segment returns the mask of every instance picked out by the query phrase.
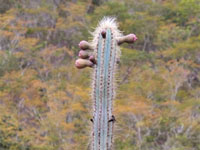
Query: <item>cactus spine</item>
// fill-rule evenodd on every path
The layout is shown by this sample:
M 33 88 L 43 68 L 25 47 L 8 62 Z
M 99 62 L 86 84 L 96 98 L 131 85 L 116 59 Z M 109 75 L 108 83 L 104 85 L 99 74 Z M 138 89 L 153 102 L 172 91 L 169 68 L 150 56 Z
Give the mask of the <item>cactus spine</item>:
M 113 101 L 115 94 L 115 76 L 117 61 L 119 60 L 120 52 L 119 45 L 125 42 L 128 43 L 133 43 L 138 39 L 134 34 L 130 34 L 123 37 L 117 27 L 117 24 L 114 18 L 105 17 L 99 24 L 99 25 L 93 33 L 93 40 L 91 44 L 85 41 L 80 41 L 79 46 L 81 49 L 79 53 L 79 59 L 77 59 L 75 64 L 77 68 L 81 69 L 87 67 L 94 67 L 93 76 L 93 80 L 92 95 L 94 106 L 93 119 L 90 120 L 93 122 L 92 150 L 111 150 L 112 146 L 113 132 L 115 118 L 112 114 L 112 110 Z M 94 53 L 92 54 L 85 50 L 94 50 Z
M 93 124 L 93 136 L 92 143 L 93 141 L 92 150 L 111 150 L 112 144 L 113 133 L 114 119 L 112 114 L 112 110 L 113 100 L 115 93 L 115 79 L 116 65 L 116 61 L 119 57 L 120 51 L 118 47 L 117 41 L 117 37 L 122 36 L 117 28 L 117 25 L 114 19 L 108 18 L 104 18 L 100 23 L 94 33 L 94 39 L 92 44 L 94 48 L 94 55 L 97 61 L 97 65 L 94 66 L 93 85 L 93 90 L 92 95 L 94 103 Z

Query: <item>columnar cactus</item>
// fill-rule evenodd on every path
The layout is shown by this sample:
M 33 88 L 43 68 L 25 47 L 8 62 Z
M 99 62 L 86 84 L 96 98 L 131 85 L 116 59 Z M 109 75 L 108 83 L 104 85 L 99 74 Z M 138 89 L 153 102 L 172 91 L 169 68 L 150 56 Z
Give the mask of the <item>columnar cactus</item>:
M 94 68 L 93 73 L 92 93 L 93 105 L 94 112 L 93 113 L 93 119 L 90 120 L 94 123 L 93 124 L 92 150 L 111 150 L 112 148 L 113 130 L 115 119 L 114 115 L 112 114 L 113 108 L 112 109 L 113 104 L 113 100 L 115 96 L 115 75 L 117 66 L 117 62 L 120 56 L 120 52 L 119 45 L 125 42 L 132 43 L 138 39 L 134 34 L 130 34 L 126 36 L 122 36 L 121 32 L 117 29 L 117 24 L 114 18 L 107 17 L 100 21 L 99 25 L 93 33 L 93 42 L 89 43 L 85 41 L 81 41 L 79 45 L 81 49 L 79 53 L 79 58 L 76 62 L 76 67 L 80 69 L 86 67 L 90 67 Z M 93 50 L 92 52 L 87 50 Z

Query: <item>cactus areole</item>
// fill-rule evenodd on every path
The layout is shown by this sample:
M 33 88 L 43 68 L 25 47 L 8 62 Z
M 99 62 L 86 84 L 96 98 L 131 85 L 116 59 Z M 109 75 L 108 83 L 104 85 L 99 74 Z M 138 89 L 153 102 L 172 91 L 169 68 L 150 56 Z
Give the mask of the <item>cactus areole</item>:
M 93 67 L 92 95 L 93 103 L 93 119 L 91 119 L 93 124 L 92 137 L 91 150 L 112 150 L 113 135 L 113 131 L 115 120 L 113 113 L 112 115 L 113 109 L 113 100 L 115 96 L 115 75 L 117 67 L 117 62 L 120 56 L 120 52 L 119 45 L 125 42 L 128 43 L 133 43 L 138 39 L 134 34 L 130 34 L 126 36 L 122 36 L 121 32 L 118 29 L 117 23 L 114 18 L 106 17 L 101 20 L 98 26 L 93 33 L 93 41 L 90 43 L 83 41 L 80 42 L 79 46 L 82 50 L 80 52 L 79 57 L 82 57 L 76 61 L 76 67 L 78 68 Z M 93 50 L 93 54 L 89 56 L 85 56 L 83 51 L 88 49 Z

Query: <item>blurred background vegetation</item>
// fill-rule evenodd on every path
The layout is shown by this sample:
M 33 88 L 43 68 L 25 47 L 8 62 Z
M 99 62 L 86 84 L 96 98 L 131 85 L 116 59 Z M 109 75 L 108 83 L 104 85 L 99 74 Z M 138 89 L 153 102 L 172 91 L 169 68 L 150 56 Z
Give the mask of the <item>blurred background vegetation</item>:
M 92 113 L 92 101 L 90 97 L 90 77 L 92 69 L 77 70 L 73 65 L 79 51 L 78 44 L 80 40 L 91 40 L 90 31 L 94 30 L 99 20 L 104 16 L 116 16 L 119 23 L 119 27 L 125 34 L 135 33 L 139 39 L 134 45 L 123 45 L 121 61 L 119 68 L 117 97 L 115 101 L 114 112 L 117 120 L 115 130 L 115 150 L 200 150 L 200 0 L 80 0 L 0 0 L 0 150 L 87 150 L 90 143 L 90 133 Z

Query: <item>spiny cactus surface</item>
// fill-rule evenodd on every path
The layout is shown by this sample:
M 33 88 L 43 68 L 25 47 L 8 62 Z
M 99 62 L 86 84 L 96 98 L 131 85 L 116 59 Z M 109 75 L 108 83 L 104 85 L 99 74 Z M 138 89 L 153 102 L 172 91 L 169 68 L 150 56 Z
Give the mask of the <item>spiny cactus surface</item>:
M 80 60 L 79 58 L 76 62 L 76 67 L 80 69 L 86 67 L 90 67 L 94 68 L 93 73 L 92 94 L 93 104 L 94 102 L 93 109 L 94 107 L 92 123 L 93 122 L 92 150 L 112 150 L 113 135 L 113 131 L 115 119 L 114 115 L 112 113 L 113 100 L 115 95 L 115 77 L 117 62 L 120 56 L 120 52 L 119 45 L 125 42 L 132 43 L 138 39 L 134 34 L 130 34 L 124 37 L 117 28 L 117 24 L 114 18 L 107 17 L 102 20 L 99 25 L 93 33 L 93 41 L 90 43 L 83 41 L 80 42 L 79 47 L 82 49 L 79 53 Z M 93 52 L 88 52 L 88 50 L 93 50 Z

